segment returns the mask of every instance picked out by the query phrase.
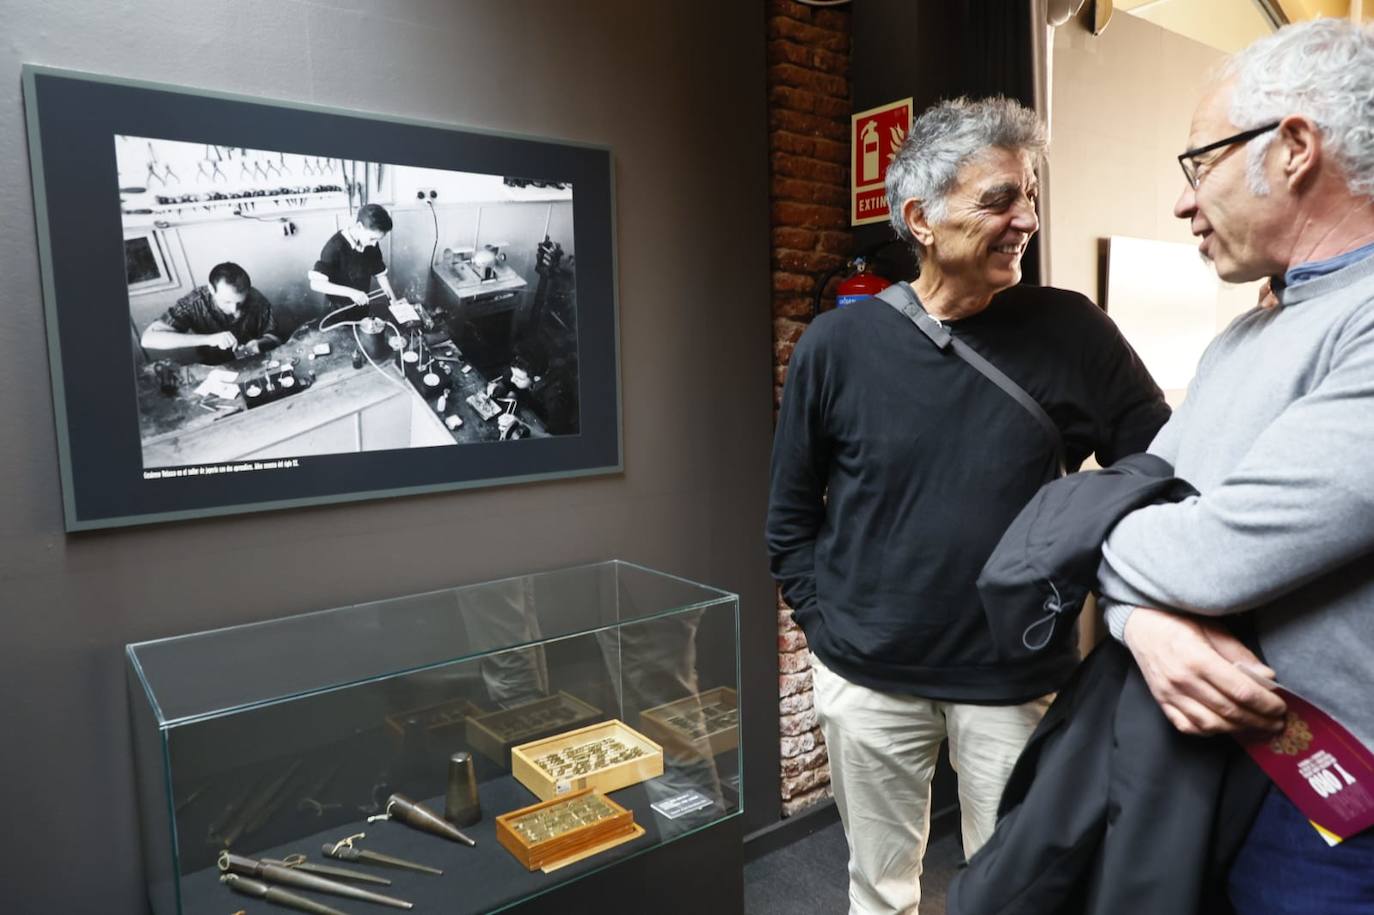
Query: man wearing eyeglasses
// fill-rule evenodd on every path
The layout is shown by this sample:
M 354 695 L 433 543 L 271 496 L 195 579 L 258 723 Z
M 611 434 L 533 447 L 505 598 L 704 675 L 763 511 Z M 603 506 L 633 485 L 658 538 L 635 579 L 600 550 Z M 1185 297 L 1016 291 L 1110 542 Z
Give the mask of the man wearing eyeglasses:
M 1239 666 L 1273 678 L 1324 709 L 1351 731 L 1366 750 L 1374 750 L 1374 33 L 1343 20 L 1323 19 L 1282 29 L 1236 55 L 1198 105 L 1182 163 L 1187 182 L 1174 210 L 1200 240 L 1199 251 L 1231 283 L 1268 278 L 1278 307 L 1254 310 L 1236 319 L 1204 353 L 1186 400 L 1150 447 L 1202 493 L 1182 503 L 1144 508 L 1123 518 L 1104 545 L 1100 580 L 1112 633 L 1131 649 L 1160 708 L 1178 730 L 1195 736 L 1284 727 L 1285 704 Z M 1239 914 L 1374 912 L 1374 829 L 1330 847 L 1288 798 L 1272 786 L 1229 872 L 1229 895 Z M 1220 619 L 1254 630 L 1266 668 Z

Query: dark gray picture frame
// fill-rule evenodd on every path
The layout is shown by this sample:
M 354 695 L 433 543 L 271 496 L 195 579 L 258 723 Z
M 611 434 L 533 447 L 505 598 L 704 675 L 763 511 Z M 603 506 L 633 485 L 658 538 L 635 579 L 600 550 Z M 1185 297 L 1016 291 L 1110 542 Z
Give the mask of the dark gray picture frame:
M 73 531 L 623 471 L 612 153 L 608 148 L 26 65 L 23 82 L 66 528 Z M 343 160 L 510 177 L 574 189 L 573 234 L 576 239 L 576 426 L 569 434 L 467 443 L 459 447 L 418 447 L 307 454 L 283 460 L 212 461 L 158 471 L 145 467 L 137 394 L 125 380 L 137 372 L 138 346 L 131 346 L 130 287 L 122 241 L 129 204 L 117 176 L 115 137 L 153 137 L 175 142 L 275 151 Z

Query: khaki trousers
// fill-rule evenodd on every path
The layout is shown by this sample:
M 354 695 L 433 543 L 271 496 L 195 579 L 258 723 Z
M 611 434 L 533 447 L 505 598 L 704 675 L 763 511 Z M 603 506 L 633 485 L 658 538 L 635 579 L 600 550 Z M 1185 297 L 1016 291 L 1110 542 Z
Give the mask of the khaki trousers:
M 826 668 L 813 654 L 811 658 L 815 709 L 827 745 L 833 791 L 849 847 L 850 915 L 917 915 L 922 864 L 929 828 L 930 787 L 941 742 L 948 738 L 951 762 L 957 774 L 963 846 L 968 858 L 993 834 L 999 800 L 1016 759 L 1053 698 L 1049 695 L 1018 706 L 987 706 L 947 703 L 876 691 L 851 683 Z

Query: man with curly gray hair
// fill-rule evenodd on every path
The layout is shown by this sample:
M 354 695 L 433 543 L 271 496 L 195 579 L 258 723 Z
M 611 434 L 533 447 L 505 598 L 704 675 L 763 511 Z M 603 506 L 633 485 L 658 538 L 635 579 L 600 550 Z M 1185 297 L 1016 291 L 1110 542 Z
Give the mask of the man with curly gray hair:
M 1113 635 L 1130 647 L 1163 714 L 1183 734 L 1208 735 L 1284 725 L 1285 703 L 1259 681 L 1270 676 L 1328 712 L 1352 733 L 1365 754 L 1374 753 L 1374 30 L 1331 18 L 1286 27 L 1235 55 L 1199 103 L 1180 159 L 1186 182 L 1173 212 L 1188 221 L 1202 253 L 1222 278 L 1235 282 L 1269 278 L 1278 305 L 1239 316 L 1205 351 L 1186 400 L 1149 450 L 1169 460 L 1202 494 L 1179 504 L 1155 506 L 1127 515 L 1104 543 L 1100 579 Z M 1374 829 L 1347 836 L 1332 848 L 1300 808 L 1310 790 L 1331 794 L 1334 804 L 1373 807 L 1374 776 L 1349 760 L 1359 758 L 1359 747 L 1290 757 L 1298 804 L 1276 788 L 1269 790 L 1230 870 L 1229 896 L 1239 914 L 1374 912 Z M 1267 669 L 1218 619 L 1224 617 L 1256 632 Z
M 965 853 L 971 855 L 991 834 L 1002 789 L 1029 734 L 1079 659 L 1072 642 L 1021 661 L 997 655 L 975 586 L 979 570 L 1012 519 L 1044 482 L 1095 454 L 1102 465 L 1145 448 L 1169 414 L 1160 391 L 1107 316 L 1081 294 L 1021 284 L 1021 258 L 1039 225 L 1037 165 L 1045 147 L 1044 127 L 1033 112 L 1006 98 L 943 101 L 920 116 L 888 169 L 888 200 L 896 230 L 918 253 L 919 278 L 815 319 L 791 358 L 775 437 L 767 535 L 774 573 L 812 652 L 813 703 L 827 745 L 833 790 L 849 843 L 850 913 L 916 913 L 933 775 L 942 743 L 957 773 Z M 995 365 L 1035 408 L 974 368 L 963 346 Z

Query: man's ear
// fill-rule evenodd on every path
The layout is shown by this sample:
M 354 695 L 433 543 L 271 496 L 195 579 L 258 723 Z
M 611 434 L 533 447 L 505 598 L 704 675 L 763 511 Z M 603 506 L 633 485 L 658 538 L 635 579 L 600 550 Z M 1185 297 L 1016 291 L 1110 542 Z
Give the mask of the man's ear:
M 915 240 L 923 246 L 928 246 L 933 240 L 933 232 L 926 215 L 922 200 L 915 198 L 909 198 L 902 202 L 902 214 L 903 221 Z
M 1277 144 L 1280 148 L 1280 163 L 1285 181 L 1290 189 L 1295 189 L 1311 181 L 1321 168 L 1324 151 L 1321 131 L 1313 121 L 1302 115 L 1290 115 L 1282 120 L 1278 129 Z

